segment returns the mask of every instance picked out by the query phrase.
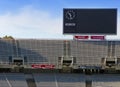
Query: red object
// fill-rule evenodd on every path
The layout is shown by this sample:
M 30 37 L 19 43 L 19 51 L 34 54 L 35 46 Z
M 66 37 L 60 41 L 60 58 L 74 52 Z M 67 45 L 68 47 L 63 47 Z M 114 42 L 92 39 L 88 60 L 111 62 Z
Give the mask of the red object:
M 89 38 L 93 39 L 98 40 L 104 40 L 106 38 L 103 36 L 92 36 Z
M 54 69 L 55 67 L 55 65 L 51 64 L 32 64 L 31 66 L 32 68 L 36 68 L 47 69 Z
M 89 36 L 74 36 L 74 38 L 80 40 L 78 39 L 84 40 L 85 38 L 85 40 L 89 39 Z

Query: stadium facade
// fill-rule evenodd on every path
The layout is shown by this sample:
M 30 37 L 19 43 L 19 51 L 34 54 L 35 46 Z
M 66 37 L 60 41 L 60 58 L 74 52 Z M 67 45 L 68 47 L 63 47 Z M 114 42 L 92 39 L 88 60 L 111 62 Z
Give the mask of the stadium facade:
M 91 71 L 102 70 L 113 70 L 118 71 L 120 70 L 119 66 L 120 62 L 120 41 L 84 41 L 66 40 L 48 40 L 30 39 L 20 39 L 16 40 L 12 39 L 0 39 L 0 69 L 12 69 L 12 70 L 21 68 L 24 69 L 48 69 L 57 69 L 66 72 L 70 72 L 73 70 L 82 70 L 82 71 L 86 70 L 86 69 Z

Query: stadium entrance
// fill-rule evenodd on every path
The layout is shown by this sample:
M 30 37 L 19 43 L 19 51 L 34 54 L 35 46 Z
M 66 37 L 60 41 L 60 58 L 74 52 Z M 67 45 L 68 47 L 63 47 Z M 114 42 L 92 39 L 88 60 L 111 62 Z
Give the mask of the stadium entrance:
M 74 63 L 76 62 L 75 59 L 75 57 L 71 56 L 70 43 L 69 41 L 64 41 L 64 46 L 63 44 L 64 49 L 63 52 L 63 56 L 58 58 L 58 62 L 59 66 L 58 66 L 60 70 L 60 72 L 70 72 L 68 73 L 73 72 Z

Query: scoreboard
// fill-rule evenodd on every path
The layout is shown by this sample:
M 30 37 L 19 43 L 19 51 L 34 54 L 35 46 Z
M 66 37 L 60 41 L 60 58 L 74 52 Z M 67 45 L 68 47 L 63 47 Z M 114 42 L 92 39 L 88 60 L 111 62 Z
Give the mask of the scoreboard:
M 74 9 L 64 8 L 63 11 L 63 34 L 93 34 L 108 35 L 116 35 L 117 33 L 117 9 L 115 8 L 105 9 L 107 8 L 98 9 L 100 8 L 94 9 Z

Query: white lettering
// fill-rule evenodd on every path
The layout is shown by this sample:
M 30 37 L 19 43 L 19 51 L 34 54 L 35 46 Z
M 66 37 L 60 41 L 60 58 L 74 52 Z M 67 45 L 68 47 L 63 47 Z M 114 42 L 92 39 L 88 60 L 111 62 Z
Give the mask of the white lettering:
M 65 23 L 65 26 L 76 26 L 76 23 Z

